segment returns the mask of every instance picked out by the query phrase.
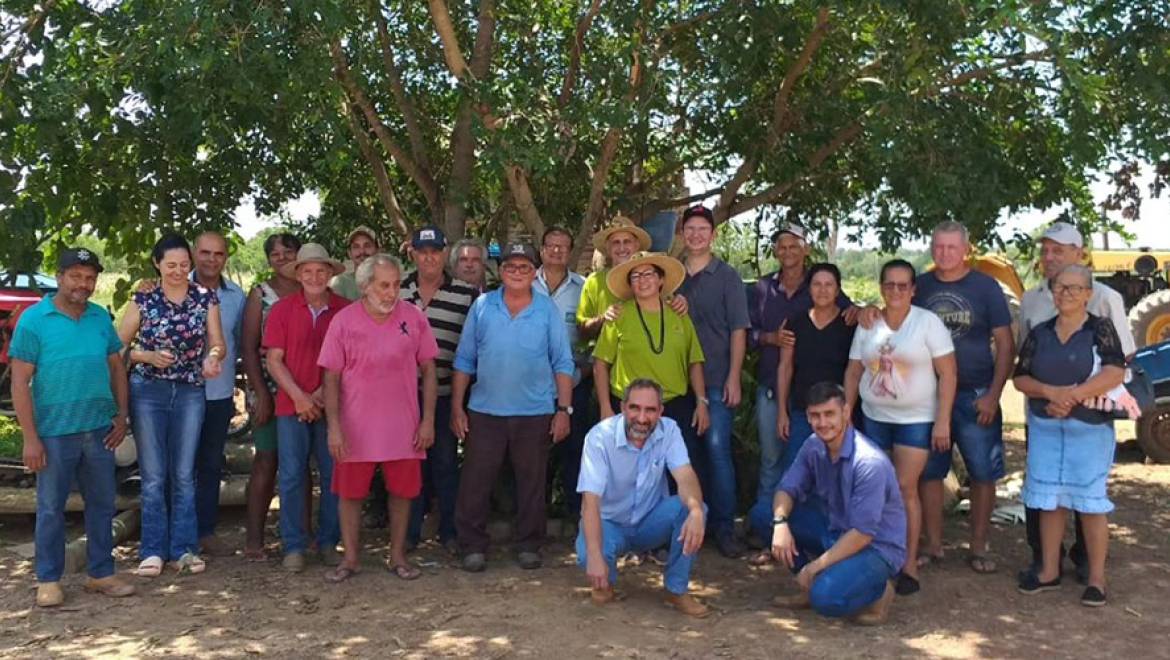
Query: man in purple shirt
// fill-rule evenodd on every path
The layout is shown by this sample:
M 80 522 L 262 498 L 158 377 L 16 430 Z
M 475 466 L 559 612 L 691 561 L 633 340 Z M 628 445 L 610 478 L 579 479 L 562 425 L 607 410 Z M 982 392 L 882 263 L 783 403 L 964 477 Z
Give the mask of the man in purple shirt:
M 895 591 L 891 581 L 905 561 L 906 517 L 894 468 L 883 451 L 855 430 L 848 422 L 843 387 L 834 383 L 822 382 L 809 389 L 806 411 L 810 423 L 821 442 L 806 442 L 781 482 L 774 499 L 772 554 L 795 572 L 800 591 L 796 596 L 776 598 L 777 605 L 790 608 L 811 607 L 826 617 L 853 617 L 856 622 L 869 625 L 883 623 Z M 806 502 L 814 494 L 823 502 L 823 510 Z

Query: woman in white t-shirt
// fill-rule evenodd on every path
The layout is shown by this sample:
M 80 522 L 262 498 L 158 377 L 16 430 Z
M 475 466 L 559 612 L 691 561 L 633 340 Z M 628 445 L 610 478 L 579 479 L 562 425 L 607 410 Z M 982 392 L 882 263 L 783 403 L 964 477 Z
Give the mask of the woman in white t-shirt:
M 863 434 L 876 444 L 891 452 L 907 516 L 907 561 L 897 579 L 896 589 L 899 594 L 908 595 L 919 590 L 917 560 L 918 540 L 921 527 L 921 505 L 918 492 L 918 483 L 932 448 L 937 451 L 950 451 L 950 416 L 956 389 L 957 369 L 951 335 L 937 314 L 910 304 L 915 292 L 915 270 L 909 262 L 895 258 L 881 268 L 881 293 L 885 304 L 876 320 L 869 328 L 859 327 L 853 339 L 845 381 L 847 400 L 851 409 L 860 396 Z

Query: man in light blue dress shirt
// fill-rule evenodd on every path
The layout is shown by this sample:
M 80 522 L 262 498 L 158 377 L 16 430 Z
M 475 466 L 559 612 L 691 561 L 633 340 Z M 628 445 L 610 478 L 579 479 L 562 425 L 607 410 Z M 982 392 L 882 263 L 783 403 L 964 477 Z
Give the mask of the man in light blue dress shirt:
M 670 544 L 664 571 L 665 602 L 688 616 L 706 617 L 711 610 L 688 594 L 690 573 L 704 537 L 706 512 L 697 475 L 693 469 L 679 427 L 673 420 L 663 417 L 662 388 L 652 380 L 638 379 L 629 384 L 624 394 L 621 413 L 600 422 L 586 437 L 577 491 L 583 495 L 581 525 L 576 544 L 579 565 L 584 568 L 592 589 L 592 601 L 600 606 L 613 600 L 617 573 L 617 558 L 627 552 L 649 551 Z M 678 495 L 669 495 L 666 474 L 667 469 L 677 484 Z

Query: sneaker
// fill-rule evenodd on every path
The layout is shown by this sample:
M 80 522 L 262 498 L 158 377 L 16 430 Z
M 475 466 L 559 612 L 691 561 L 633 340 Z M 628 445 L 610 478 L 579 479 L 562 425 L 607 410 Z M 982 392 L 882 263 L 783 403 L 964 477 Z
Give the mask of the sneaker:
M 115 575 L 111 575 L 103 578 L 88 578 L 84 585 L 84 589 L 89 592 L 98 593 L 110 597 L 119 598 L 133 595 L 136 591 L 134 586 L 123 581 Z
M 1105 592 L 1098 588 L 1093 586 L 1089 586 L 1083 592 L 1080 600 L 1081 604 L 1087 607 L 1101 607 L 1107 604 L 1107 598 Z
M 745 546 L 736 538 L 732 532 L 727 532 L 716 536 L 716 542 L 719 552 L 725 557 L 733 559 L 742 557 L 745 552 Z
M 486 556 L 482 553 L 474 553 L 469 553 L 463 557 L 461 565 L 462 569 L 466 571 L 476 573 L 485 571 L 486 565 Z
M 542 565 L 542 557 L 538 552 L 526 551 L 520 551 L 517 556 L 517 560 L 521 568 L 526 570 L 539 569 Z
M 286 570 L 293 573 L 299 573 L 304 570 L 306 563 L 304 553 L 298 552 L 291 552 L 283 556 L 282 567 Z
M 887 580 L 885 589 L 881 597 L 876 601 L 854 617 L 854 622 L 860 625 L 869 626 L 879 625 L 883 623 L 888 619 L 889 609 L 895 595 L 895 590 L 893 584 Z
M 342 557 L 341 553 L 337 551 L 336 546 L 328 546 L 323 548 L 319 552 L 319 557 L 322 564 L 326 566 L 335 567 L 341 563 Z
M 710 608 L 702 604 L 692 596 L 688 594 L 674 594 L 668 592 L 663 603 L 668 606 L 672 607 L 683 614 L 697 618 L 702 618 L 710 615 Z
M 1059 576 L 1050 581 L 1044 582 L 1040 582 L 1037 573 L 1029 572 L 1022 576 L 1017 586 L 1017 590 L 1023 594 L 1032 595 L 1047 591 L 1059 589 L 1061 582 L 1061 577 Z
M 61 605 L 65 599 L 64 593 L 59 582 L 42 582 L 38 583 L 36 597 L 36 605 L 43 608 L 54 607 Z

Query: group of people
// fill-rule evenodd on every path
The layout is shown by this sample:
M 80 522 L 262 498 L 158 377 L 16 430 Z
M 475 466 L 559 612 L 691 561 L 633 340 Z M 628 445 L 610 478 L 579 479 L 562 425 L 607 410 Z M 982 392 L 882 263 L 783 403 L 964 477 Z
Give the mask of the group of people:
M 205 571 L 204 557 L 233 552 L 215 533 L 219 486 L 237 357 L 246 371 L 256 453 L 248 490 L 246 558 L 264 560 L 264 518 L 278 486 L 282 566 L 295 573 L 317 556 L 332 583 L 358 574 L 363 507 L 390 520 L 389 571 L 404 580 L 420 577 L 407 552 L 422 540 L 422 520 L 436 502 L 438 540 L 472 573 L 487 568 L 491 496 L 505 458 L 515 474 L 517 563 L 527 570 L 542 566 L 550 451 L 555 451 L 569 516 L 580 519 L 576 551 L 598 605 L 614 600 L 619 556 L 646 551 L 664 564 L 666 602 L 685 614 L 704 617 L 710 609 L 687 592 L 695 555 L 707 537 L 728 558 L 747 552 L 735 529 L 737 478 L 732 453 L 732 418 L 743 397 L 742 372 L 748 350 L 759 352 L 755 408 L 760 454 L 756 500 L 746 519 L 761 551 L 751 563 L 779 562 L 794 571 L 799 590 L 778 603 L 873 624 L 885 619 L 893 595 L 919 591 L 922 568 L 942 558 L 943 485 L 957 444 L 971 479 L 970 569 L 996 573 L 988 538 L 997 480 L 1005 475 L 1000 397 L 1009 377 L 1028 398 L 1028 462 L 1024 494 L 1034 561 L 1018 576 L 1020 592 L 1034 594 L 1060 586 L 1066 512 L 1078 513 L 1077 543 L 1069 553 L 1085 585 L 1084 605 L 1106 603 L 1107 477 L 1113 454 L 1112 418 L 1096 403 L 1119 386 L 1134 347 L 1119 294 L 1096 282 L 1083 265 L 1083 239 L 1073 226 L 1055 222 L 1039 239 L 1044 282 L 1022 299 L 1019 336 L 997 281 L 970 268 L 968 230 L 960 223 L 944 222 L 931 235 L 932 270 L 923 274 L 899 258 L 880 268 L 881 306 L 855 305 L 842 290 L 840 272 L 832 263 L 811 263 L 804 229 L 785 225 L 771 237 L 779 268 L 748 289 L 734 269 L 711 252 L 718 226 L 711 210 L 696 205 L 681 214 L 682 260 L 650 251 L 650 235 L 620 217 L 593 238 L 607 265 L 582 278 L 570 266 L 574 235 L 551 227 L 537 249 L 523 241 L 502 246 L 496 289 L 487 283 L 488 254 L 482 243 L 463 240 L 452 249 L 438 227 L 416 229 L 406 248 L 414 270 L 380 249 L 376 232 L 359 226 L 347 238 L 348 266 L 290 234 L 271 235 L 263 245 L 274 276 L 245 293 L 223 276 L 228 243 L 217 233 L 160 239 L 151 256 L 160 278 L 139 288 L 115 332 L 105 312 L 88 301 L 101 266 L 89 250 L 66 250 L 59 261 L 58 291 L 22 315 L 12 346 L 14 400 L 25 437 L 25 462 L 38 476 L 37 557 L 38 605 L 62 603 L 63 504 L 75 476 L 86 500 L 90 578 L 85 587 L 114 596 L 133 594 L 133 586 L 114 575 L 109 530 L 114 488 L 112 451 L 132 424 L 142 471 L 142 538 L 137 576 L 157 577 L 168 563 L 184 574 Z M 321 483 L 315 522 L 311 462 Z

